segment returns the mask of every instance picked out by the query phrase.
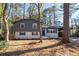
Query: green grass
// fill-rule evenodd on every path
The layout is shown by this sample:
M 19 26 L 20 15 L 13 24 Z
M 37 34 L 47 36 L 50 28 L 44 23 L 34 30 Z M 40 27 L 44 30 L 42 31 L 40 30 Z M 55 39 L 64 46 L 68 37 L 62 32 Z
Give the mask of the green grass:
M 0 40 L 0 49 L 5 48 L 6 47 L 5 43 L 7 43 L 3 40 Z
M 2 33 L 2 29 L 0 29 L 0 35 Z

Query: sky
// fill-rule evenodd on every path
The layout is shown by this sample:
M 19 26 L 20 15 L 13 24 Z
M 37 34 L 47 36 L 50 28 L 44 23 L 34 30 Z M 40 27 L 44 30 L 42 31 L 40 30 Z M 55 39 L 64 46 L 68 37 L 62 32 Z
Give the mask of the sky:
M 47 8 L 52 6 L 52 3 L 45 3 L 44 6 L 44 8 Z
M 44 3 L 44 7 L 43 8 L 45 9 L 50 7 L 54 4 L 50 3 Z M 73 14 L 71 18 L 77 18 L 77 17 L 79 14 L 79 10 L 77 11 Z M 25 9 L 26 7 L 26 11 L 29 6 L 29 4 L 27 2 Z M 63 22 L 63 16 L 60 20 L 59 18 L 59 21 Z M 71 25 L 71 21 L 70 19 L 69 25 Z M 20 9 L 23 10 L 23 7 Z
M 79 18 L 78 14 L 79 16 L 79 10 L 77 10 L 74 14 L 73 13 L 71 18 L 76 19 L 78 19 Z M 45 5 L 44 3 L 44 8 L 47 8 L 52 6 L 52 4 L 50 3 L 46 3 Z M 70 18 L 69 24 L 71 27 L 71 23 L 74 25 L 75 24 L 73 20 L 73 23 L 71 21 L 71 20 Z M 63 22 L 63 18 L 62 18 L 58 20 L 61 20 L 59 21 Z M 79 21 L 76 23 L 79 24 Z M 78 3 L 77 2 L 77 4 L 78 4 Z

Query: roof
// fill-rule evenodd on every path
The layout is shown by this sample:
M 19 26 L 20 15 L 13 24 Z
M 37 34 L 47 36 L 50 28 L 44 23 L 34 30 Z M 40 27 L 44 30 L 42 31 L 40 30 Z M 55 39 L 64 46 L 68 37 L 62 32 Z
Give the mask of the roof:
M 64 28 L 61 26 L 44 26 L 41 28 Z
M 28 20 L 29 21 L 30 20 L 38 22 L 40 21 L 33 19 L 20 19 L 22 20 L 15 21 L 14 24 L 18 22 L 25 21 L 23 20 Z M 40 23 L 42 23 L 41 21 Z

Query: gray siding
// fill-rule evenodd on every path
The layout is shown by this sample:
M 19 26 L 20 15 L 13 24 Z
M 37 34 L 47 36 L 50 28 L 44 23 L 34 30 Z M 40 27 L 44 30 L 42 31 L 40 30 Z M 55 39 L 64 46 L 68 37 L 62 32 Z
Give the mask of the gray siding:
M 21 20 L 23 21 L 19 21 L 15 23 L 14 24 L 14 31 L 18 31 L 16 32 L 21 31 L 40 31 L 40 23 L 34 20 Z M 25 29 L 20 29 L 20 25 L 21 23 L 25 23 Z M 34 24 L 32 23 L 37 23 L 37 29 L 33 29 L 32 25 Z

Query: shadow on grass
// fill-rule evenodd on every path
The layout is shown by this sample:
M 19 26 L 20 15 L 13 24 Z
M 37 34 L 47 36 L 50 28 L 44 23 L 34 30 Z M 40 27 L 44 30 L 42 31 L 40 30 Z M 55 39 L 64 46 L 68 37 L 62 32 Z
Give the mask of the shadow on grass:
M 71 43 L 69 44 L 65 44 L 66 49 L 67 48 L 70 48 L 76 50 L 78 49 L 79 51 L 78 47 L 79 49 L 79 45 L 77 44 Z
M 31 49 L 27 50 L 19 50 L 10 52 L 0 53 L 0 56 L 16 56 L 20 55 L 24 53 L 34 52 L 39 51 L 45 49 L 56 47 L 62 45 L 64 43 L 59 42 L 58 43 L 48 46 L 36 48 Z
M 32 45 L 36 44 L 41 43 L 39 39 L 21 39 L 17 40 L 19 39 L 13 40 L 15 39 L 12 40 L 10 41 L 14 41 L 18 42 L 19 41 L 20 42 L 25 40 L 26 42 L 26 40 L 30 42 L 29 43 L 25 43 L 19 44 L 11 44 L 8 46 L 17 46 L 28 45 Z M 32 40 L 32 42 L 30 41 L 28 40 Z M 37 41 L 36 42 L 36 40 L 37 40 Z M 33 43 L 33 41 L 34 41 L 34 42 Z
M 32 42 L 28 43 L 21 44 L 11 45 L 8 46 L 19 46 L 30 45 L 34 45 L 39 43 L 41 42 Z
M 39 43 L 43 43 L 39 41 L 41 40 L 36 41 L 35 39 L 33 43 L 33 40 L 32 42 L 28 40 L 30 42 L 28 43 L 17 44 L 11 44 L 13 45 L 10 44 L 9 46 L 17 46 L 28 45 L 34 45 Z M 10 40 L 13 41 L 17 41 L 15 42 L 20 41 L 21 43 L 22 40 Z M 30 40 L 32 40 L 31 38 Z M 46 40 L 48 40 L 47 38 Z M 59 39 L 58 41 L 60 41 Z M 44 39 L 43 38 L 43 40 L 44 40 Z M 51 38 L 51 40 L 52 40 L 52 39 Z M 25 40 L 25 41 L 26 41 L 27 40 Z M 24 41 L 24 40 L 23 40 L 23 41 Z

